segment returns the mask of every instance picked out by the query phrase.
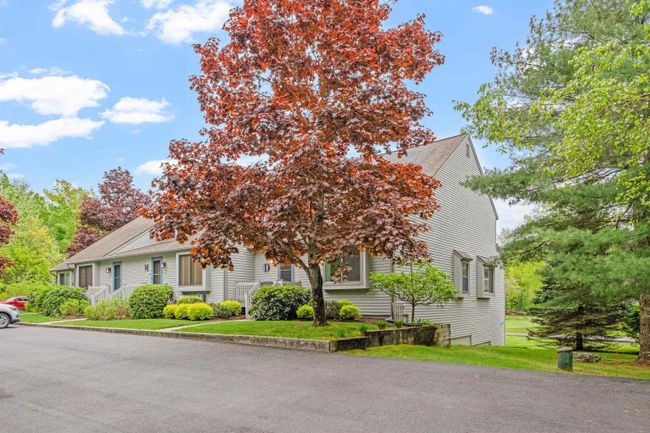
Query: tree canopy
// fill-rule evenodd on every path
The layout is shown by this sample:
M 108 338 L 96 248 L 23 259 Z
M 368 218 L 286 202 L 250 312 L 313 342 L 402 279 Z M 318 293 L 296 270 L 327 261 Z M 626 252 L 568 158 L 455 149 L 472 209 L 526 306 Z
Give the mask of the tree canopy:
M 509 156 L 512 163 L 508 169 L 489 170 L 486 177 L 470 179 L 468 185 L 482 192 L 514 202 L 530 202 L 539 205 L 540 213 L 514 232 L 504 250 L 506 257 L 519 260 L 545 260 L 554 280 L 569 289 L 587 287 L 595 296 L 624 302 L 631 297 L 650 297 L 650 288 L 647 271 L 650 267 L 650 121 L 650 57 L 649 28 L 650 4 L 649 0 L 557 0 L 554 9 L 541 19 L 532 19 L 528 41 L 511 52 L 494 50 L 492 59 L 498 70 L 496 79 L 480 87 L 477 102 L 457 104 L 468 122 L 468 132 L 493 144 Z M 647 313 L 641 313 L 641 358 L 650 359 L 650 298 Z
M 427 228 L 424 224 L 409 220 L 407 215 L 431 216 L 438 206 L 433 193 L 440 183 L 415 165 L 392 163 L 378 156 L 389 149 L 403 155 L 412 147 L 433 143 L 435 136 L 419 122 L 428 113 L 423 95 L 410 89 L 406 81 L 420 82 L 431 69 L 445 60 L 434 48 L 441 34 L 426 30 L 423 16 L 389 29 L 385 24 L 392 7 L 377 0 L 350 1 L 346 0 L 321 1 L 245 0 L 242 6 L 233 9 L 225 26 L 230 41 L 222 47 L 215 38 L 194 47 L 200 57 L 201 73 L 191 78 L 191 86 L 196 92 L 207 126 L 201 131 L 204 141 L 174 140 L 170 146 L 170 156 L 177 162 L 164 166 L 164 175 L 155 182 L 155 202 L 146 214 L 155 220 L 154 234 L 157 239 L 175 238 L 182 243 L 191 239 L 194 253 L 202 263 L 232 268 L 232 256 L 241 244 L 266 254 L 267 259 L 280 263 L 293 263 L 305 269 L 311 282 L 316 324 L 326 323 L 320 266 L 358 249 L 409 260 L 427 256 L 426 246 L 415 237 Z M 242 156 L 259 161 L 247 166 L 236 163 Z M 347 267 L 339 266 L 341 279 Z

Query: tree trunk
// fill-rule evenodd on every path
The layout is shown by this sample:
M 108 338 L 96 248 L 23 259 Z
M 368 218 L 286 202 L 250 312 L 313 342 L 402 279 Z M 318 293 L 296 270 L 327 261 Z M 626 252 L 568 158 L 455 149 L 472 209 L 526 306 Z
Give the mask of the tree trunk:
M 640 327 L 639 344 L 640 342 L 639 361 L 646 363 L 650 363 L 650 293 L 644 293 L 640 295 Z
M 417 305 L 413 304 L 411 306 L 411 317 L 410 319 L 411 323 L 415 322 L 415 310 L 416 306 Z
M 577 333 L 576 336 L 575 345 L 575 349 L 580 351 L 584 350 L 584 335 L 581 333 Z
M 312 306 L 314 310 L 314 326 L 323 326 L 327 325 L 326 313 L 323 289 L 323 279 L 320 267 L 318 264 L 310 264 L 308 271 L 308 274 L 310 282 L 312 295 Z

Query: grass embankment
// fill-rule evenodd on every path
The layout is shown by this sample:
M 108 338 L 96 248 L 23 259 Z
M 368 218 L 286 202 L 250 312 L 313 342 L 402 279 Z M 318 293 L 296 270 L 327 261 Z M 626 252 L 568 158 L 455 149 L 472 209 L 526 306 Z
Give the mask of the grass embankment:
M 449 348 L 403 345 L 372 348 L 365 351 L 359 350 L 347 352 L 354 355 L 387 358 L 415 360 L 489 367 L 507 368 L 562 373 L 557 367 L 557 361 L 556 346 L 547 341 L 533 340 L 523 337 L 506 337 L 506 346 L 453 346 Z M 608 344 L 604 350 L 596 353 L 602 358 L 600 362 L 592 363 L 574 362 L 574 373 L 605 376 L 622 377 L 650 380 L 650 369 L 635 364 L 638 355 L 638 349 L 629 344 Z
M 506 333 L 518 333 L 527 334 L 529 330 L 539 326 L 533 323 L 529 317 L 525 316 L 505 316 Z
M 22 323 L 42 323 L 51 322 L 55 321 L 62 320 L 61 318 L 49 317 L 39 313 L 31 312 L 24 312 L 20 311 L 20 319 Z
M 105 327 L 110 328 L 133 329 L 158 330 L 201 323 L 204 322 L 170 319 L 127 319 L 123 320 L 112 320 L 102 321 L 86 320 L 60 323 L 60 325 L 71 326 Z
M 314 327 L 311 321 L 239 321 L 235 322 L 222 322 L 189 328 L 178 332 L 190 332 L 263 336 L 283 337 L 316 340 L 333 340 L 339 338 L 345 338 L 361 336 L 364 328 L 368 330 L 377 329 L 376 325 L 347 322 L 329 322 L 329 325 L 324 327 Z

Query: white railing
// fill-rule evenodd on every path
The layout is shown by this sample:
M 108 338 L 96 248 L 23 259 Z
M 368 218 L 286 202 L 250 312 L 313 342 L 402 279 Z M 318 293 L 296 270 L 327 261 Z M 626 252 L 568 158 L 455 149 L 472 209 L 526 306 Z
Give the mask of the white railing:
M 88 300 L 91 305 L 95 305 L 99 302 L 103 300 L 107 300 L 111 298 L 111 291 L 109 286 L 91 286 L 87 288 L 87 294 Z
M 140 287 L 140 285 L 124 285 L 117 290 L 113 292 L 111 296 L 114 297 L 120 296 L 124 300 L 128 299 L 133 292 L 136 288 Z
M 90 304 L 94 306 L 101 301 L 106 301 L 118 296 L 126 300 L 132 294 L 134 290 L 141 285 L 124 285 L 117 290 L 113 292 L 109 286 L 94 286 L 88 287 L 87 292 L 87 297 Z

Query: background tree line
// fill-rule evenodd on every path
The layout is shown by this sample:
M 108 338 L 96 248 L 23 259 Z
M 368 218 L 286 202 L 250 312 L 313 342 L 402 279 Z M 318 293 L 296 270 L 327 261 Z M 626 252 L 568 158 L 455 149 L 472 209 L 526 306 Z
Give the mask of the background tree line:
M 75 186 L 66 180 L 58 179 L 51 188 L 39 193 L 32 190 L 26 181 L 11 181 L 4 173 L 0 173 L 0 195 L 16 213 L 15 225 L 9 224 L 7 242 L 0 246 L 0 256 L 8 262 L 0 278 L 0 297 L 15 295 L 25 287 L 54 283 L 54 278 L 49 269 L 109 233 L 137 217 L 139 209 L 148 202 L 149 197 L 135 187 L 130 172 L 119 167 L 105 173 L 102 181 L 98 186 L 98 193 Z
M 505 169 L 488 170 L 486 177 L 472 179 L 466 184 L 474 189 L 514 203 L 523 202 L 537 204 L 538 213 L 510 234 L 503 249 L 507 263 L 544 263 L 537 273 L 541 278 L 542 288 L 536 301 L 543 334 L 566 333 L 574 336 L 579 347 L 583 335 L 606 334 L 640 305 L 640 358 L 650 363 L 650 190 L 650 25 L 650 0 L 558 0 L 545 17 L 531 19 L 529 35 L 525 43 L 510 51 L 494 50 L 491 57 L 498 71 L 494 80 L 480 87 L 477 102 L 457 104 L 468 123 L 467 129 L 475 137 L 485 139 L 510 157 L 511 165 Z

